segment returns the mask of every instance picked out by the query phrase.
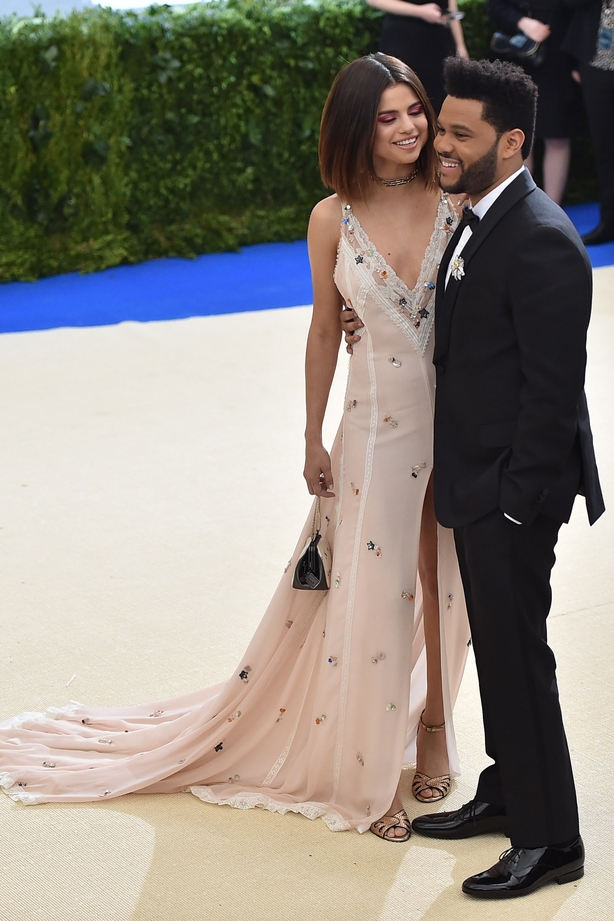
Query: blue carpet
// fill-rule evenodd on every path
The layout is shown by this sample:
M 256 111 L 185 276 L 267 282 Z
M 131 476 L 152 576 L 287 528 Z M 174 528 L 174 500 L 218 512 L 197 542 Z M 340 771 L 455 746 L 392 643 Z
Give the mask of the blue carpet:
M 571 206 L 565 209 L 580 234 L 584 234 L 591 230 L 599 224 L 600 216 L 598 203 Z M 593 268 L 614 265 L 614 242 L 611 242 L 587 248 Z
M 13 332 L 52 328 L 109 325 L 128 320 L 141 322 L 250 311 L 311 304 L 312 294 L 306 241 L 248 246 L 242 252 L 204 255 L 194 260 L 167 258 L 132 266 L 123 266 L 88 275 L 70 274 L 52 277 L 33 282 L 16 282 L 0 285 L 0 332 Z M 581 205 L 567 209 L 580 233 L 586 232 L 598 223 L 598 205 Z M 614 243 L 589 248 L 593 267 L 614 264 Z
M 312 297 L 306 241 L 249 246 L 239 253 L 208 254 L 195 259 L 165 258 L 131 266 L 122 266 L 87 275 L 75 273 L 42 279 L 35 282 L 16 282 L 0 285 L 0 333 L 70 326 L 94 326 L 115 324 L 125 320 L 142 321 L 168 320 L 197 316 L 250 311 L 310 304 Z

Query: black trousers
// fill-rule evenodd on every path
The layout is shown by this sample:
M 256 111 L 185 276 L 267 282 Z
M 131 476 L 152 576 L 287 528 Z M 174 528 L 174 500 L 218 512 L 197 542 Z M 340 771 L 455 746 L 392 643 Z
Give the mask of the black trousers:
M 614 227 L 614 71 L 607 71 L 583 63 L 580 67 L 583 97 L 595 154 L 597 177 L 600 191 L 601 213 L 601 221 L 611 227 Z
M 551 602 L 550 578 L 560 523 L 540 514 L 532 525 L 515 525 L 498 510 L 454 532 L 468 609 L 482 702 L 486 751 L 495 763 L 481 773 L 475 799 L 505 808 L 513 847 L 536 847 L 567 844 L 579 834 L 577 806 L 572 770 L 559 702 L 554 654 L 547 644 L 546 621 Z

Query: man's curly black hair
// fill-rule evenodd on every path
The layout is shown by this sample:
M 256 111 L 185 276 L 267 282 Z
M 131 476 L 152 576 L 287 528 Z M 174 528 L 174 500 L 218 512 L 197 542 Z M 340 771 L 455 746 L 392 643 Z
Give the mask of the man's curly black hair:
M 456 98 L 476 100 L 483 103 L 482 118 L 492 125 L 499 137 L 507 131 L 517 128 L 521 129 L 526 137 L 521 151 L 525 160 L 533 146 L 537 100 L 537 88 L 531 78 L 519 66 L 503 61 L 468 60 L 458 57 L 448 57 L 444 63 L 444 81 L 447 94 Z

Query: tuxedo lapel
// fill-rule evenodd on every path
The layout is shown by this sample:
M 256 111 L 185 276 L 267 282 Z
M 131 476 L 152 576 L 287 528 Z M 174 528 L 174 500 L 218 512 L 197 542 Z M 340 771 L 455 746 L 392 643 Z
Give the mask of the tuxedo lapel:
M 487 211 L 464 248 L 462 253 L 465 271 L 466 272 L 473 257 L 493 229 L 505 216 L 513 206 L 536 188 L 535 184 L 529 172 L 526 170 L 506 188 Z
M 463 262 L 463 274 L 459 279 L 451 275 L 446 287 L 445 280 L 451 258 L 462 232 L 461 224 L 458 226 L 447 247 L 442 258 L 438 275 L 435 314 L 435 348 L 434 361 L 438 360 L 448 352 L 451 322 L 456 301 L 464 278 L 470 270 L 470 262 L 492 230 L 505 216 L 514 205 L 533 191 L 536 186 L 529 172 L 525 170 L 505 189 L 488 210 L 463 248 L 461 255 Z
M 459 223 L 449 240 L 442 257 L 438 272 L 436 296 L 438 300 L 442 297 L 445 289 L 445 279 L 450 260 L 465 226 Z
M 435 307 L 435 348 L 434 361 L 441 354 L 445 354 L 447 351 L 450 323 L 452 313 L 453 299 L 458 288 L 457 284 L 452 287 L 444 285 L 450 260 L 464 229 L 464 225 L 459 224 L 451 237 L 445 250 L 438 270 Z

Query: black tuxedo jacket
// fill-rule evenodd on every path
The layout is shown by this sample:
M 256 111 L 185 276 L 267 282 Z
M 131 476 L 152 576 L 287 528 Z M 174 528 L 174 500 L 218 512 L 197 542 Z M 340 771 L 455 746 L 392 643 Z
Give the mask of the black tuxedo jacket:
M 475 229 L 462 252 L 464 275 L 445 284 L 446 271 L 460 234 L 460 227 L 452 237 L 441 262 L 437 284 L 434 361 L 437 375 L 435 414 L 434 471 L 435 505 L 438 520 L 447 527 L 465 526 L 497 508 L 526 525 L 541 512 L 560 521 L 568 521 L 576 493 L 584 493 L 591 525 L 605 510 L 595 460 L 584 387 L 587 330 L 592 298 L 592 270 L 585 250 L 569 218 L 535 184 L 526 170 L 505 189 Z

